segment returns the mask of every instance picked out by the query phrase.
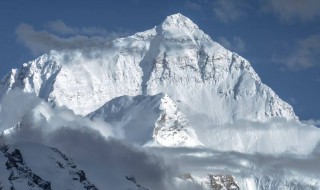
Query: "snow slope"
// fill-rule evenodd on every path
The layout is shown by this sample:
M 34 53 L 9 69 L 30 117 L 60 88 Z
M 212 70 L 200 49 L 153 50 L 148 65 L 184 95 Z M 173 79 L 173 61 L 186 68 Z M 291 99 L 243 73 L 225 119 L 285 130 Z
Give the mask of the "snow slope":
M 132 96 L 139 95 L 154 95 L 160 93 L 166 93 L 171 99 L 180 101 L 192 107 L 194 112 L 208 116 L 215 124 L 227 123 L 240 119 L 255 121 L 265 121 L 276 116 L 288 119 L 296 119 L 292 107 L 278 97 L 270 88 L 263 84 L 247 60 L 236 54 L 227 50 L 213 40 L 201 30 L 189 19 L 180 14 L 176 14 L 167 17 L 164 22 L 152 29 L 124 38 L 120 38 L 106 44 L 105 48 L 98 50 L 51 52 L 23 65 L 21 69 L 14 69 L 3 78 L 0 86 L 0 96 L 14 88 L 20 88 L 29 93 L 33 93 L 42 98 L 57 105 L 63 105 L 71 109 L 77 114 L 86 115 L 94 111 L 112 99 L 124 95 Z
M 11 146 L 2 146 L 0 154 L 0 169 L 1 173 L 0 178 L 1 185 L 3 189 L 14 189 L 18 190 L 33 189 L 44 189 L 48 190 L 55 189 L 70 189 L 97 190 L 97 188 L 87 179 L 84 171 L 78 169 L 76 165 L 67 157 L 58 150 L 54 148 L 50 148 L 40 144 L 30 143 L 24 143 Z
M 193 128 L 189 126 L 187 119 L 178 109 L 174 101 L 164 94 L 158 94 L 153 96 L 148 96 L 141 95 L 132 97 L 128 96 L 124 96 L 113 99 L 96 111 L 88 115 L 92 119 L 101 118 L 110 123 L 113 128 L 115 135 L 126 141 L 140 145 L 154 146 L 159 145 L 171 147 L 178 146 L 200 146 L 201 144 L 196 135 Z
M 294 121 L 287 121 L 284 119 L 275 118 L 266 123 L 256 122 L 238 121 L 234 124 L 216 125 L 210 120 L 207 121 L 187 109 L 185 105 L 179 101 L 174 101 L 167 95 L 162 93 L 152 96 L 147 95 L 129 96 L 122 96 L 111 100 L 97 110 L 87 116 L 93 120 L 99 118 L 111 124 L 114 136 L 127 142 L 142 146 L 157 146 L 174 147 L 181 146 L 190 147 L 203 146 L 212 148 L 222 151 L 235 151 L 247 153 L 262 153 L 279 154 L 284 153 L 307 154 L 313 151 L 320 138 L 320 133 L 318 129 L 312 126 L 302 125 L 298 122 Z M 184 112 L 188 113 L 185 116 Z

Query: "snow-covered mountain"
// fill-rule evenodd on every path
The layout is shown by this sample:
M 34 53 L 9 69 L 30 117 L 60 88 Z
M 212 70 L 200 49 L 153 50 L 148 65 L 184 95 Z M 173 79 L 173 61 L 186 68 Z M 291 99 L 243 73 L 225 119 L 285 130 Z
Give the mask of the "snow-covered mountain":
M 23 144 L 19 144 L 12 146 L 2 145 L 0 155 L 0 172 L 1 170 L 0 179 L 0 189 L 6 190 L 13 189 L 17 190 L 34 189 L 40 190 L 63 189 L 95 190 L 98 189 L 88 180 L 84 171 L 77 168 L 77 165 L 73 163 L 73 161 L 55 148 L 50 148 L 40 144 L 30 143 L 25 143 Z
M 202 146 L 196 135 L 193 128 L 190 127 L 185 115 L 179 111 L 174 101 L 164 94 L 159 94 L 152 96 L 148 96 L 141 95 L 132 97 L 128 96 L 121 96 L 110 101 L 96 111 L 88 115 L 91 119 L 98 118 L 102 118 L 111 124 L 117 136 L 126 141 L 140 145 L 155 146 L 159 145 L 171 147 L 180 146 Z
M 28 189 L 37 190 L 87 190 L 110 189 L 107 187 L 98 187 L 91 182 L 86 172 L 78 167 L 73 160 L 56 148 L 49 147 L 38 143 L 25 142 L 12 145 L 8 145 L 2 144 L 0 148 L 0 189 L 3 190 L 24 190 Z M 150 190 L 144 187 L 136 180 L 134 176 L 123 176 L 123 184 L 126 184 L 128 190 Z
M 180 14 L 176 14 L 167 17 L 164 22 L 152 29 L 124 38 L 120 38 L 106 44 L 104 49 L 81 51 L 53 51 L 25 64 L 19 69 L 14 69 L 2 79 L 1 84 L 0 96 L 14 88 L 19 88 L 28 93 L 33 93 L 42 98 L 57 105 L 63 105 L 71 109 L 78 114 L 85 115 L 94 111 L 112 99 L 124 95 L 132 96 L 139 95 L 154 95 L 158 93 L 166 93 L 171 99 L 180 101 L 192 108 L 194 112 L 207 116 L 216 124 L 227 123 L 241 119 L 256 121 L 264 121 L 276 116 L 288 119 L 296 119 L 292 107 L 278 97 L 270 88 L 263 84 L 247 60 L 235 53 L 231 52 L 215 42 L 201 30 L 189 19 Z
M 53 134 L 54 138 L 44 141 L 46 145 L 27 143 L 11 145 L 0 150 L 0 188 L 31 189 L 85 189 L 106 188 L 103 184 L 115 182 L 113 189 L 119 184 L 128 183 L 128 189 L 149 190 L 175 186 L 184 189 L 250 189 L 316 189 L 320 187 L 318 181 L 320 174 L 308 163 L 315 163 L 319 156 L 316 149 L 320 138 L 320 133 L 318 129 L 300 123 L 291 106 L 279 98 L 274 91 L 263 83 L 248 61 L 237 54 L 226 49 L 214 41 L 189 19 L 179 13 L 167 17 L 161 24 L 149 30 L 105 43 L 105 48 L 61 51 L 52 51 L 22 65 L 21 69 L 13 69 L 0 81 L 0 98 L 10 96 L 14 89 L 20 89 L 24 94 L 33 94 L 43 100 L 27 98 L 30 104 L 14 104 L 18 110 L 15 122 L 7 122 L 4 112 L 17 113 L 8 109 L 8 105 L 0 104 L 0 125 L 6 122 L 4 136 L 17 132 L 13 126 L 24 125 L 31 130 L 36 130 L 43 139 Z M 58 146 L 79 161 L 77 165 L 57 149 L 47 147 L 51 143 Z M 149 151 L 164 158 L 164 163 L 145 153 Z M 109 138 L 120 139 L 124 144 L 105 140 Z M 177 167 L 176 173 L 163 166 Z M 141 168 L 153 170 L 144 174 Z M 175 180 L 168 180 L 167 175 L 174 176 Z M 122 177 L 115 176 L 109 168 Z M 53 129 L 41 131 L 41 127 Z

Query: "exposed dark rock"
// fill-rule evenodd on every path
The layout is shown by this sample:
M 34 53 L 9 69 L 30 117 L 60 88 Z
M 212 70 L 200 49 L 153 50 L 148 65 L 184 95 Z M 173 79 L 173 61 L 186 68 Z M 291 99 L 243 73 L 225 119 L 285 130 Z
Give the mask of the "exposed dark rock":
M 142 186 L 141 184 L 137 183 L 136 178 L 133 176 L 125 176 L 125 177 L 127 180 L 132 182 L 137 188 L 137 190 L 149 190 L 149 189 Z
M 5 162 L 6 168 L 9 172 L 8 180 L 11 185 L 9 189 L 13 190 L 15 189 L 15 185 L 18 181 L 20 183 L 23 181 L 26 185 L 26 189 L 36 189 L 51 190 L 51 182 L 43 179 L 42 177 L 34 173 L 31 168 L 28 167 L 24 160 L 20 150 L 15 148 L 11 153 L 9 147 L 6 145 L 1 145 L 0 150 L 7 159 Z M 51 148 L 54 152 L 58 154 L 59 160 L 54 157 L 49 158 L 54 162 L 59 169 L 67 171 L 71 177 L 72 181 L 77 181 L 82 184 L 84 189 L 89 190 L 97 190 L 99 189 L 88 180 L 84 171 L 77 169 L 77 166 L 65 155 L 55 148 Z M 4 189 L 0 182 L 0 190 Z
M 7 148 L 3 147 L 5 148 L 1 148 L 1 150 L 4 154 L 7 159 L 6 164 L 6 166 L 7 170 L 11 171 L 10 175 L 8 178 L 11 184 L 11 188 L 9 189 L 15 189 L 13 184 L 15 180 L 19 180 L 23 179 L 27 180 L 27 185 L 30 187 L 34 187 L 36 186 L 44 190 L 51 190 L 51 184 L 50 182 L 43 179 L 39 176 L 34 173 L 33 172 L 24 162 L 23 157 L 20 151 L 20 150 L 17 149 L 13 150 L 10 154 L 8 147 Z
M 233 177 L 234 176 L 228 175 L 216 175 L 210 174 L 209 177 L 209 183 L 212 190 L 220 190 L 224 189 L 231 190 L 240 190 L 239 186 L 236 183 Z

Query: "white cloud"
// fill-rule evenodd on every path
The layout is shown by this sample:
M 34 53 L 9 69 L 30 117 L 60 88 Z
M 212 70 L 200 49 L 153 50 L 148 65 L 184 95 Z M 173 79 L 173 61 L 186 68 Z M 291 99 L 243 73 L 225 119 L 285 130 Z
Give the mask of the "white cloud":
M 93 121 L 88 118 L 76 115 L 72 111 L 62 107 L 51 107 L 49 104 L 30 94 L 26 94 L 17 90 L 13 90 L 3 97 L 1 101 L 0 123 L 1 131 L 11 127 L 20 122 L 20 127 L 15 129 L 9 134 L 5 136 L 5 142 L 12 144 L 27 142 L 33 142 L 43 144 L 52 147 L 57 147 L 75 161 L 79 167 L 85 171 L 90 181 L 101 189 L 107 187 L 110 189 L 127 189 L 125 175 L 134 176 L 140 184 L 155 190 L 171 189 L 172 179 L 171 174 L 172 170 L 164 164 L 160 157 L 148 153 L 140 149 L 121 142 L 112 138 L 112 133 L 105 133 L 109 130 L 101 130 L 102 128 L 108 129 L 109 127 L 107 123 Z M 1 136 L 0 141 L 4 137 Z
M 203 9 L 203 7 L 201 3 L 197 1 L 187 1 L 185 4 L 186 8 L 191 9 L 189 10 L 199 11 Z
M 125 189 L 125 175 L 134 175 L 139 183 L 146 187 L 155 190 L 202 189 L 194 184 L 185 183 L 175 184 L 172 179 L 179 174 L 194 173 L 205 176 L 209 173 L 220 174 L 230 174 L 235 176 L 237 180 L 254 175 L 259 178 L 261 183 L 268 182 L 268 176 L 276 176 L 280 183 L 294 172 L 305 177 L 298 179 L 302 184 L 305 180 L 319 178 L 320 162 L 320 146 L 309 146 L 311 152 L 305 155 L 293 154 L 283 152 L 276 155 L 271 155 L 259 153 L 244 153 L 214 150 L 210 148 L 144 148 L 134 147 L 109 137 L 113 134 L 102 134 L 100 128 L 102 124 L 74 114 L 71 110 L 57 107 L 53 108 L 47 103 L 34 96 L 17 91 L 12 91 L 1 100 L 2 109 L 0 113 L 0 125 L 2 130 L 11 126 L 19 121 L 23 121 L 24 126 L 11 135 L 10 142 L 15 143 L 28 141 L 41 143 L 49 146 L 56 147 L 77 163 L 78 167 L 84 170 L 91 182 L 102 189 L 106 187 L 113 189 Z M 291 132 L 297 130 L 301 140 L 300 144 L 306 143 L 309 139 L 308 133 L 315 134 L 316 129 L 300 125 L 296 122 L 290 122 L 283 120 L 273 120 L 266 123 L 260 123 L 240 121 L 228 126 L 210 126 L 202 132 L 210 136 L 209 140 L 216 139 L 212 134 L 224 136 L 230 146 L 241 144 L 234 138 L 231 144 L 229 137 L 238 137 L 242 139 L 256 139 L 254 145 L 262 146 L 261 139 L 270 138 L 265 143 L 273 142 L 275 134 L 281 137 L 281 144 L 285 134 L 292 138 Z M 108 128 L 108 124 L 104 124 L 103 128 Z M 211 146 L 216 148 L 219 146 Z
M 320 16 L 320 0 L 259 0 L 256 2 L 252 2 L 244 0 L 217 0 L 213 1 L 205 0 L 196 0 L 194 1 L 187 1 L 185 4 L 186 8 L 196 11 L 203 11 L 204 9 L 211 8 L 212 12 L 217 19 L 221 21 L 226 23 L 239 20 L 247 15 L 248 11 L 256 10 L 259 12 L 270 13 L 275 15 L 283 21 L 292 21 L 296 20 L 305 21 L 310 21 L 314 20 Z
M 59 34 L 72 35 L 79 35 L 92 36 L 96 35 L 101 36 L 117 36 L 118 33 L 114 32 L 111 32 L 105 29 L 97 27 L 80 27 L 82 28 L 76 27 L 72 27 L 67 25 L 61 20 L 54 20 L 56 21 L 51 21 L 47 23 L 46 28 L 48 28 L 50 30 Z
M 304 21 L 313 20 L 320 16 L 320 1 L 318 0 L 264 0 L 262 5 L 267 11 L 272 12 L 276 15 L 280 17 L 281 20 L 286 21 L 290 21 L 296 19 L 298 19 Z
M 224 22 L 234 21 L 239 19 L 247 15 L 247 11 L 250 7 L 250 6 L 246 1 L 240 0 L 216 0 L 218 1 L 214 1 L 212 5 L 213 7 L 213 12 L 216 17 L 221 21 Z
M 67 26 L 64 22 L 60 20 L 55 20 L 57 21 L 51 21 L 47 23 L 47 28 L 50 29 L 55 32 L 62 34 L 76 34 L 77 32 L 71 27 Z
M 25 45 L 34 55 L 37 55 L 48 52 L 51 50 L 63 50 L 76 49 L 93 48 L 97 48 L 104 47 L 107 43 L 116 38 L 122 36 L 127 35 L 128 31 L 113 32 L 103 29 L 95 27 L 85 27 L 79 28 L 67 26 L 62 20 L 58 20 L 56 21 L 50 22 L 46 25 L 48 30 L 36 30 L 32 25 L 26 24 L 20 24 L 16 29 L 16 33 L 18 41 Z
M 299 183 L 304 184 L 309 187 L 312 183 L 310 179 L 315 179 L 320 177 L 319 171 L 320 169 L 320 157 L 319 150 L 320 146 L 318 145 L 310 155 L 302 157 L 298 155 L 288 154 L 276 155 L 278 156 L 263 154 L 249 154 L 236 152 L 220 151 L 209 149 L 179 148 L 162 148 L 155 150 L 161 153 L 167 160 L 179 160 L 178 163 L 182 173 L 188 173 L 191 171 L 200 175 L 207 175 L 208 173 L 221 174 L 227 174 L 235 176 L 236 181 L 240 182 L 244 179 L 253 178 L 258 181 L 257 186 L 262 185 L 256 188 L 258 189 L 263 189 L 261 186 L 266 185 L 271 186 L 275 189 L 283 189 L 283 185 L 287 185 L 296 180 L 297 184 L 294 185 L 295 188 Z M 294 175 L 298 173 L 300 175 Z
M 303 39 L 297 40 L 291 51 L 288 55 L 282 55 L 283 57 L 278 58 L 278 62 L 279 62 L 283 64 L 288 68 L 294 70 L 306 69 L 320 66 L 320 34 L 316 34 L 309 37 Z
M 310 120 L 305 120 L 300 122 L 310 125 L 313 125 L 319 127 L 320 129 L 320 120 L 308 119 Z
M 228 40 L 227 38 L 223 37 L 218 38 L 218 42 L 223 46 L 228 49 L 236 52 L 241 53 L 245 52 L 247 50 L 245 42 L 239 37 L 237 36 L 233 36 L 232 40 Z
M 185 7 L 191 10 L 196 11 L 202 11 L 205 9 L 209 9 L 209 11 L 213 14 L 216 19 L 222 22 L 228 23 L 229 22 L 239 20 L 247 15 L 247 11 L 251 9 L 253 9 L 252 8 L 251 4 L 247 1 L 243 0 L 217 0 L 213 1 L 207 0 L 195 0 L 193 1 L 188 1 L 185 3 Z

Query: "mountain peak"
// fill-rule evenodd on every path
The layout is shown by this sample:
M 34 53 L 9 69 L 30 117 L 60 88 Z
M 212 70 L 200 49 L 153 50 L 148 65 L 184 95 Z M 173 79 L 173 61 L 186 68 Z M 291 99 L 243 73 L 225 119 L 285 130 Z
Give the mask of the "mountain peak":
M 166 93 L 174 99 L 178 99 L 196 112 L 210 118 L 218 125 L 236 120 L 264 121 L 273 117 L 283 117 L 287 119 L 295 119 L 296 117 L 291 106 L 284 102 L 268 87 L 262 83 L 248 61 L 234 53 L 230 52 L 214 41 L 200 29 L 188 18 L 178 13 L 167 17 L 162 24 L 157 26 L 153 29 L 125 38 L 116 39 L 110 47 L 103 49 L 103 53 L 93 51 L 88 54 L 80 51 L 70 51 L 58 53 L 42 59 L 37 59 L 28 63 L 29 66 L 17 70 L 0 82 L 0 97 L 14 88 L 21 88 L 24 92 L 33 93 L 46 100 L 60 106 L 66 106 L 77 114 L 86 115 L 96 110 L 109 101 L 117 97 L 125 95 L 133 96 L 142 95 L 152 95 L 160 93 Z M 91 54 L 96 56 L 86 56 Z
M 163 29 L 175 27 L 173 28 L 184 28 L 195 29 L 199 29 L 199 27 L 191 20 L 183 15 L 179 13 L 178 13 L 171 15 L 166 17 L 166 18 L 161 25 Z

